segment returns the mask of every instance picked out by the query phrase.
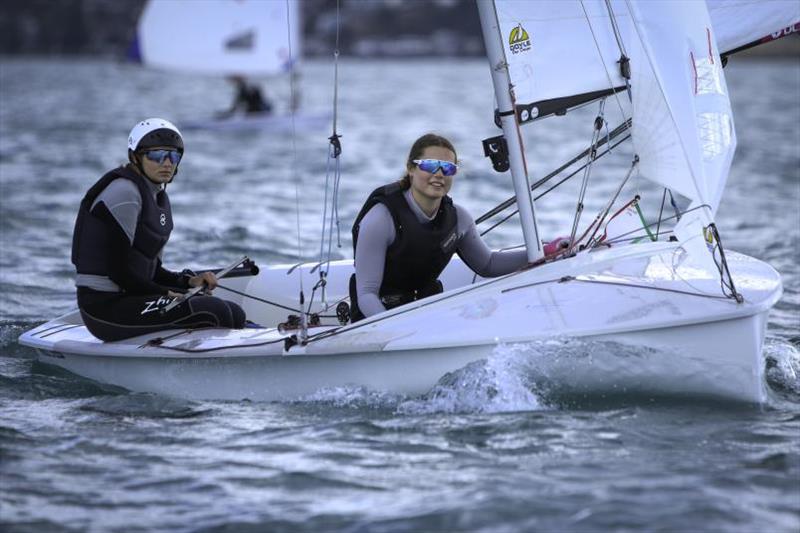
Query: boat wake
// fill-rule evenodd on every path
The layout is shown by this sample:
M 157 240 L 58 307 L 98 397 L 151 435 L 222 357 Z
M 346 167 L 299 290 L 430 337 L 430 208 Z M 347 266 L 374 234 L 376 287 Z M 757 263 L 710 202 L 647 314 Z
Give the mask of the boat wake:
M 623 405 L 678 403 L 717 402 L 713 399 L 688 396 L 684 398 L 666 397 L 647 392 L 643 369 L 651 369 L 655 363 L 670 365 L 670 353 L 643 346 L 634 346 L 608 341 L 588 341 L 570 337 L 530 343 L 498 345 L 489 358 L 474 362 L 457 371 L 444 375 L 429 392 L 419 397 L 411 397 L 372 390 L 365 387 L 340 387 L 323 389 L 295 403 L 318 403 L 343 408 L 387 410 L 409 416 L 446 413 L 496 413 L 547 410 L 565 408 L 593 408 Z M 774 339 L 766 344 L 764 349 L 767 382 L 771 391 L 785 400 L 800 404 L 800 350 L 785 341 Z M 593 392 L 592 384 L 604 380 L 602 393 Z M 693 368 L 685 368 L 686 375 L 692 375 Z M 613 376 L 613 383 L 608 384 L 608 375 Z

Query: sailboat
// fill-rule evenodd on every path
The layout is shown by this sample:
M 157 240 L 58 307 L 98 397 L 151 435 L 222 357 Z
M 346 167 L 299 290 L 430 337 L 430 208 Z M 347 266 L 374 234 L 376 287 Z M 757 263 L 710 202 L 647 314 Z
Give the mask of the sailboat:
M 613 365 L 590 357 L 548 362 L 548 379 L 577 394 L 643 393 L 652 395 L 713 397 L 761 404 L 767 397 L 761 351 L 769 312 L 783 292 L 779 273 L 762 261 L 724 249 L 714 220 L 737 141 L 721 62 L 729 53 L 796 27 L 800 18 L 794 5 L 738 1 L 737 7 L 750 9 L 745 32 L 719 19 L 713 22 L 706 3 L 614 0 L 538 2 L 503 0 L 477 0 L 497 104 L 496 117 L 503 134 L 483 142 L 496 169 L 510 173 L 529 261 L 528 267 L 499 278 L 481 279 L 455 258 L 441 276 L 445 292 L 380 313 L 354 324 L 347 323 L 348 280 L 354 268 L 349 260 L 256 268 L 249 259 L 222 283 L 254 321 L 278 328 L 173 330 L 110 343 L 99 342 L 84 328 L 77 310 L 23 333 L 19 342 L 36 349 L 39 359 L 96 381 L 129 389 L 196 399 L 283 401 L 306 396 L 323 389 L 354 386 L 408 395 L 425 394 L 445 375 L 490 356 L 499 344 L 540 343 L 569 338 L 627 347 Z M 618 191 L 633 172 L 688 201 L 667 231 L 648 232 L 649 222 L 614 224 L 636 204 L 615 194 L 589 223 L 574 222 L 572 239 L 559 253 L 545 257 L 536 222 L 536 208 L 520 128 L 593 101 L 618 103 L 629 118 L 611 132 L 596 135 L 581 159 L 586 169 L 615 137 L 630 136 L 635 151 Z M 298 280 L 324 292 L 302 306 L 298 304 Z M 711 2 L 711 14 L 727 6 Z M 569 67 L 562 56 L 569 41 Z M 287 321 L 287 312 L 299 315 Z
M 148 0 L 137 25 L 137 40 L 141 61 L 149 67 L 174 72 L 196 73 L 219 77 L 273 78 L 298 76 L 298 58 L 302 56 L 300 33 L 300 2 L 246 0 L 205 0 L 201 2 L 191 2 L 172 0 Z M 307 129 L 326 126 L 330 120 L 329 113 L 310 113 L 296 111 L 299 102 L 290 102 L 288 107 L 295 112 L 214 115 L 207 118 L 177 121 L 182 129 L 230 130 L 291 131 L 292 127 Z

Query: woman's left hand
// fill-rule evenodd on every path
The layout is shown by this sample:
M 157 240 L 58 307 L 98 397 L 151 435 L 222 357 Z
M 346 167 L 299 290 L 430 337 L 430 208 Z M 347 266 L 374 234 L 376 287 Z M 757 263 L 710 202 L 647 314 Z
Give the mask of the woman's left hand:
M 218 283 L 216 276 L 213 272 L 204 272 L 203 274 L 191 277 L 188 282 L 191 287 L 197 287 L 204 284 L 209 292 L 217 287 Z

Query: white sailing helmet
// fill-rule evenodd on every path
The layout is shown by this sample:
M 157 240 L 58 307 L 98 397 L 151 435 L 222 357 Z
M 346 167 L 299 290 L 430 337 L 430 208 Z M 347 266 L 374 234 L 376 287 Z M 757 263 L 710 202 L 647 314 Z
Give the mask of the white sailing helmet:
M 168 121 L 160 118 L 148 118 L 136 124 L 130 132 L 128 140 L 128 148 L 131 152 L 135 152 L 140 149 L 150 147 L 161 146 L 174 147 L 182 154 L 184 150 L 182 135 L 175 125 Z

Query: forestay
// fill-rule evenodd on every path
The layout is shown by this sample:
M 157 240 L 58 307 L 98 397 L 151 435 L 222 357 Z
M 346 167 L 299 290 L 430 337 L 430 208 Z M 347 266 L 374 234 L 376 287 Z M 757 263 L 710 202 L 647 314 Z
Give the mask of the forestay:
M 299 2 L 245 0 L 207 0 L 192 2 L 173 0 L 151 0 L 146 6 L 140 19 L 138 29 L 139 44 L 143 62 L 152 67 L 217 75 L 239 75 L 254 76 L 277 74 L 291 67 L 288 45 L 291 41 L 292 57 L 301 57 L 299 32 L 293 31 L 288 35 L 287 16 L 291 28 L 299 28 Z

